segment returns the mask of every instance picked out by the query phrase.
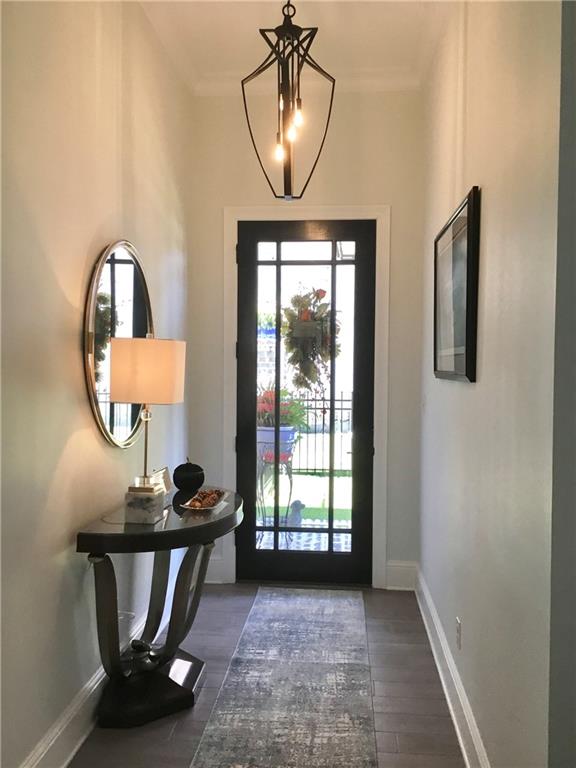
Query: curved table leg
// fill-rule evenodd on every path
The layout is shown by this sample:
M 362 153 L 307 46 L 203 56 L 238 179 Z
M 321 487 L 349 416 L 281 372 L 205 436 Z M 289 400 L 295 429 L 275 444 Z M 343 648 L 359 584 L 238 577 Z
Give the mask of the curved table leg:
M 119 643 L 117 587 L 113 564 L 108 555 L 90 555 L 89 559 L 95 568 L 96 603 L 99 645 L 104 668 L 110 679 L 103 692 L 98 711 L 99 724 L 105 727 L 129 727 L 142 724 L 193 705 L 196 690 L 205 666 L 204 662 L 177 648 L 190 630 L 196 615 L 211 553 L 214 547 L 213 542 L 205 545 L 196 545 L 189 548 L 183 558 L 176 581 L 166 641 L 163 647 L 150 649 L 161 623 L 168 584 L 170 552 L 156 552 L 147 620 L 141 639 L 133 641 L 129 650 L 121 656 Z M 196 565 L 200 558 L 195 579 Z
M 186 637 L 190 631 L 196 616 L 205 580 L 210 558 L 215 545 L 214 542 L 204 545 L 198 572 L 193 592 L 185 622 L 183 637 Z
M 188 550 L 181 564 L 174 591 L 173 602 L 165 646 L 154 653 L 161 667 L 172 659 L 176 653 L 180 644 L 190 631 L 197 611 L 211 554 L 214 547 L 213 543 L 206 545 L 199 545 Z M 192 588 L 191 584 L 197 559 L 201 552 L 201 557 L 197 575 Z
M 117 586 L 113 563 L 108 555 L 89 554 L 88 559 L 94 567 L 97 627 L 100 653 L 103 666 L 108 676 L 113 679 L 125 677 L 121 660 L 119 640 L 118 617 Z
M 171 551 L 155 551 L 152 581 L 148 612 L 145 627 L 140 641 L 149 645 L 153 642 L 159 630 L 164 610 L 169 578 L 169 572 L 171 556 Z

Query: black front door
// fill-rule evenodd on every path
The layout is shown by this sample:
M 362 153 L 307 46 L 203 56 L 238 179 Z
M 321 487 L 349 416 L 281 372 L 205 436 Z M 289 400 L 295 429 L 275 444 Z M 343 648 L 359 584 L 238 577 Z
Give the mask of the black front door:
M 238 308 L 237 487 L 245 502 L 245 521 L 237 532 L 237 577 L 242 579 L 371 584 L 372 565 L 372 508 L 375 260 L 376 221 L 350 221 L 239 222 L 238 230 Z

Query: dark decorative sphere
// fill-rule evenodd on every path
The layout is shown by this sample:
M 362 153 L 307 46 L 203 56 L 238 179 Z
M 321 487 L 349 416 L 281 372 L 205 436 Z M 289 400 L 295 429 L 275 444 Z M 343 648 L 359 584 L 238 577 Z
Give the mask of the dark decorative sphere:
M 184 491 L 193 495 L 197 492 L 204 482 L 205 479 L 202 467 L 188 461 L 180 465 L 174 470 L 173 477 L 174 484 L 179 490 Z
M 191 493 L 184 491 L 177 491 L 174 495 L 172 499 L 172 507 L 175 513 L 181 516 L 189 511 L 186 507 L 184 509 L 182 505 L 189 501 L 191 497 Z

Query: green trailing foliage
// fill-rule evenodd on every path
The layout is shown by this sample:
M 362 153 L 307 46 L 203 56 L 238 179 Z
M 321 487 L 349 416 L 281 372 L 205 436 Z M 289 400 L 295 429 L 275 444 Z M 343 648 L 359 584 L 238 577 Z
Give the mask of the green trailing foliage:
M 325 384 L 329 380 L 330 370 L 332 310 L 329 302 L 324 301 L 327 292 L 322 289 L 313 289 L 306 293 L 294 295 L 291 300 L 291 306 L 283 310 L 284 320 L 282 329 L 289 363 L 294 367 L 293 385 L 298 389 L 305 389 L 323 397 Z M 336 319 L 335 326 L 335 355 L 339 355 L 340 347 L 337 340 L 340 327 Z

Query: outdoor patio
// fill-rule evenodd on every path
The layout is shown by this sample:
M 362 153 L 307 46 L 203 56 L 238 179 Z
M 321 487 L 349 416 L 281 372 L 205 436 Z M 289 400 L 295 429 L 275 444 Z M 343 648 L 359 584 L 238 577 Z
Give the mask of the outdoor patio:
M 298 527 L 311 529 L 304 531 L 279 532 L 278 548 L 284 550 L 311 551 L 328 551 L 329 503 L 329 475 L 330 435 L 323 433 L 306 433 L 301 435 L 295 447 L 290 466 L 281 462 L 279 478 L 279 527 Z M 333 509 L 334 529 L 351 530 L 352 485 L 350 453 L 352 433 L 335 433 L 335 444 L 337 461 L 333 485 L 334 490 Z M 257 525 L 264 528 L 274 526 L 274 481 L 273 464 L 262 464 L 260 468 L 259 489 Z M 338 552 L 351 552 L 351 533 L 340 533 L 335 530 L 333 538 L 333 551 Z M 257 549 L 274 549 L 274 532 L 258 530 L 257 535 Z M 325 533 L 318 529 L 326 529 Z

